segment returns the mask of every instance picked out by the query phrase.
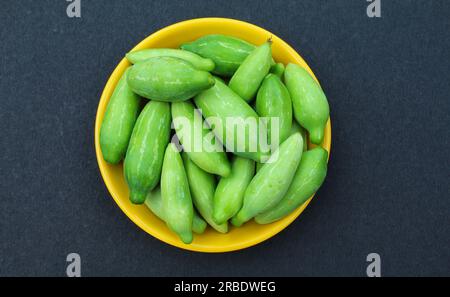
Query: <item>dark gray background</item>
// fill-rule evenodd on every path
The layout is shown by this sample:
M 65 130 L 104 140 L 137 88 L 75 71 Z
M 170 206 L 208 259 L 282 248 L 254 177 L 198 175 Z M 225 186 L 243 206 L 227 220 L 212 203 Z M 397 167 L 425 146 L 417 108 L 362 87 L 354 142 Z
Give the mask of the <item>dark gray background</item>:
M 365 276 L 366 256 L 373 251 L 382 256 L 382 272 L 384 276 L 450 275 L 449 115 L 450 107 L 450 1 L 382 1 L 382 19 L 371 19 L 366 16 L 366 0 L 224 1 L 157 1 L 81 0 L 82 19 L 69 19 L 66 15 L 67 1 L 10 0 L 1 2 L 0 13 L 1 174 L 0 193 L 0 275 L 19 276 L 65 276 L 67 254 L 75 251 L 82 256 L 82 276 Z M 152 32 L 178 21 L 205 16 L 231 17 L 254 23 L 275 33 L 299 51 L 318 76 L 330 101 L 333 125 L 333 146 L 328 178 L 315 199 L 300 218 L 279 235 L 253 248 L 229 254 L 211 255 L 182 251 L 158 241 L 135 226 L 114 203 L 102 181 L 94 154 L 94 120 L 100 94 L 110 74 L 125 53 Z

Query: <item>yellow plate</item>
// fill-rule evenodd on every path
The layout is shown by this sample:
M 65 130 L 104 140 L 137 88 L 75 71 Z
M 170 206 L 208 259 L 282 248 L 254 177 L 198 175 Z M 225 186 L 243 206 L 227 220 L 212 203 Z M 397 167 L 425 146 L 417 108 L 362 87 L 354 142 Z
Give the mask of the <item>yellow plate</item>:
M 124 179 L 122 165 L 113 166 L 106 163 L 102 156 L 99 143 L 99 135 L 101 123 L 109 100 L 118 81 L 130 63 L 124 58 L 115 69 L 104 88 L 97 111 L 95 127 L 95 143 L 97 159 L 101 174 L 108 189 L 117 204 L 128 217 L 142 229 L 153 236 L 167 243 L 180 248 L 194 251 L 211 253 L 235 251 L 255 245 L 266 240 L 281 231 L 299 216 L 309 203 L 312 198 L 294 212 L 280 221 L 266 225 L 259 225 L 252 221 L 239 228 L 232 227 L 228 234 L 220 234 L 209 228 L 201 235 L 196 235 L 192 244 L 188 245 L 183 244 L 175 234 L 171 232 L 165 224 L 155 216 L 144 206 L 137 206 L 130 203 L 128 188 Z M 298 64 L 308 70 L 311 75 L 315 76 L 304 60 L 285 42 L 270 32 L 257 26 L 237 20 L 221 18 L 203 18 L 185 21 L 167 27 L 151 35 L 136 46 L 134 50 L 149 48 L 176 48 L 185 42 L 191 41 L 208 34 L 223 34 L 235 36 L 257 45 L 261 44 L 271 37 L 273 42 L 272 46 L 273 56 L 277 62 Z M 323 146 L 329 153 L 331 144 L 331 125 L 329 120 L 326 127 Z

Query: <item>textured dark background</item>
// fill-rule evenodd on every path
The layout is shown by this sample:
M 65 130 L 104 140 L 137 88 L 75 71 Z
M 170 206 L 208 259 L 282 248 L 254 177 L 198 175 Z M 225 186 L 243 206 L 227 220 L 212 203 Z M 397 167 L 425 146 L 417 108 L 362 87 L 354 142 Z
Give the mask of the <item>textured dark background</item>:
M 372 252 L 381 254 L 383 276 L 450 275 L 449 129 L 450 125 L 450 1 L 382 1 L 382 18 L 372 20 L 366 16 L 366 0 L 224 1 L 156 1 L 82 0 L 82 19 L 71 19 L 66 16 L 67 1 L 4 0 L 0 8 L 0 107 L 1 146 L 0 221 L 0 275 L 21 276 L 65 276 L 67 254 L 75 251 L 82 256 L 82 276 L 365 276 L 366 256 Z M 205 16 L 231 17 L 254 23 L 275 33 L 299 51 L 319 77 L 331 104 L 333 127 L 333 146 L 328 178 L 316 198 L 300 218 L 279 235 L 255 247 L 235 253 L 212 255 L 182 251 L 158 241 L 135 226 L 115 205 L 101 179 L 94 153 L 94 119 L 101 92 L 110 74 L 125 52 L 154 31 L 178 21 Z

